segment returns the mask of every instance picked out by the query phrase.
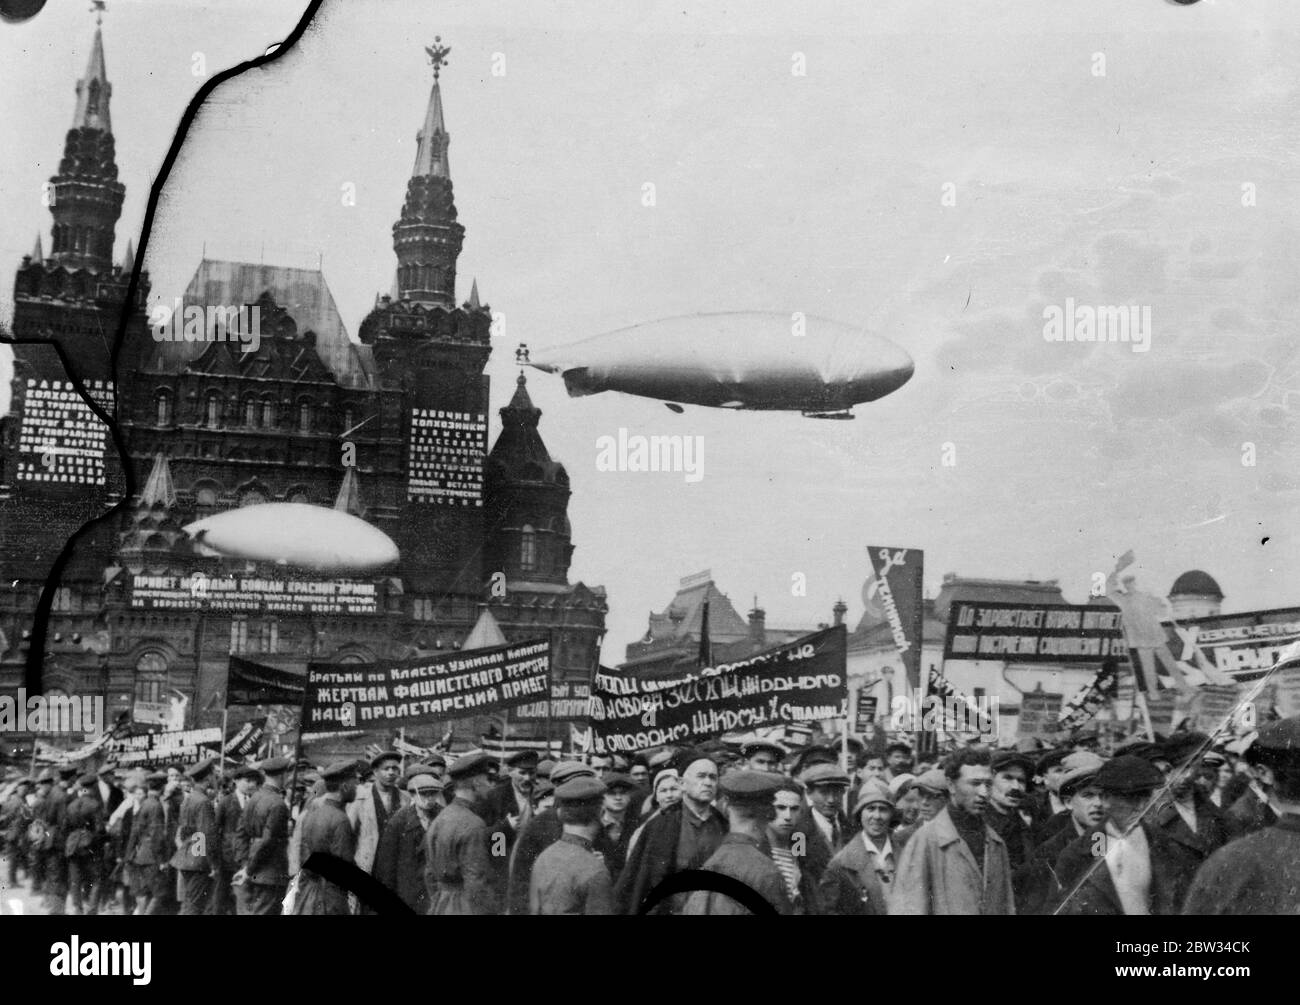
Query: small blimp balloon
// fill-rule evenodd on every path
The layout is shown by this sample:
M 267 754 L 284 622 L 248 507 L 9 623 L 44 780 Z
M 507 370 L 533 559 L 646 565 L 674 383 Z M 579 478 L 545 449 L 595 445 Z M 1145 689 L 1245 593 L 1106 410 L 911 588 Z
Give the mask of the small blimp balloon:
M 642 324 L 593 337 L 567 346 L 528 353 L 527 362 L 538 369 L 562 375 L 571 397 L 614 391 L 661 400 L 676 412 L 682 403 L 743 410 L 792 410 L 816 418 L 852 418 L 851 406 L 878 399 L 901 387 L 913 375 L 914 362 L 904 350 L 886 338 L 843 324 L 810 316 L 746 312 L 689 315 Z
M 267 562 L 322 573 L 366 573 L 397 563 L 399 554 L 396 544 L 384 533 L 364 520 L 340 510 L 300 503 L 264 503 L 239 508 L 200 519 L 183 528 L 200 554 L 231 559 Z

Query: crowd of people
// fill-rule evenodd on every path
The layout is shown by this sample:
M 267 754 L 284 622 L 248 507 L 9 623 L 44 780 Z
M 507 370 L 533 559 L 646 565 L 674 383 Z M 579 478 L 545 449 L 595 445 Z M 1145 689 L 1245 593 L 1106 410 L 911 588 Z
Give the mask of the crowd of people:
M 308 862 L 351 862 L 419 914 L 1163 914 L 1294 913 L 1300 910 L 1300 717 L 1269 723 L 1243 752 L 1228 751 L 1199 732 L 1178 732 L 1159 742 L 1133 741 L 1105 757 L 1085 744 L 1033 751 L 968 745 L 924 759 L 900 738 L 881 751 L 853 742 L 846 771 L 841 748 L 815 744 L 792 752 L 769 740 L 554 761 L 521 751 L 501 762 L 482 751 L 405 763 L 397 752 L 382 751 L 368 763 L 341 761 L 320 767 L 281 756 L 226 772 L 216 760 L 151 772 L 63 767 L 9 781 L 0 803 L 0 826 L 11 887 L 26 881 L 50 913 L 219 914 L 356 914 L 376 910 L 335 871 Z

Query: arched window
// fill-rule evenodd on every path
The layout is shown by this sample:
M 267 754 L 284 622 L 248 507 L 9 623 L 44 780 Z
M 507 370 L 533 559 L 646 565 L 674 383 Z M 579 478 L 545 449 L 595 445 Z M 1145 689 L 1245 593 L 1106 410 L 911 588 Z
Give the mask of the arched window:
M 260 491 L 255 489 L 244 492 L 239 499 L 239 506 L 242 507 L 257 505 L 267 502 L 266 496 Z
M 157 394 L 155 399 L 156 409 L 156 424 L 160 426 L 170 425 L 171 421 L 171 394 L 165 390 L 160 390 Z
M 244 399 L 243 408 L 244 426 L 248 428 L 255 428 L 257 423 L 257 412 L 256 401 L 251 397 Z
M 98 79 L 92 79 L 89 85 L 88 92 L 87 114 L 90 115 L 98 114 L 100 103 L 101 87 Z
M 164 656 L 155 650 L 141 655 L 136 664 L 135 702 L 158 703 L 163 701 L 164 692 L 167 686 L 167 662 Z
M 205 400 L 205 425 L 209 427 L 214 428 L 218 426 L 220 422 L 221 406 L 221 398 L 219 392 L 214 391 L 209 392 Z
M 312 424 L 312 408 L 310 400 L 306 399 L 300 399 L 298 411 L 298 430 L 301 434 L 310 432 Z
M 262 426 L 266 428 L 274 428 L 276 424 L 276 414 L 275 403 L 273 399 L 269 397 L 265 397 L 262 401 Z
M 537 550 L 535 530 L 531 525 L 526 525 L 522 528 L 520 550 L 520 565 L 521 571 L 530 572 L 536 568 L 537 556 Z

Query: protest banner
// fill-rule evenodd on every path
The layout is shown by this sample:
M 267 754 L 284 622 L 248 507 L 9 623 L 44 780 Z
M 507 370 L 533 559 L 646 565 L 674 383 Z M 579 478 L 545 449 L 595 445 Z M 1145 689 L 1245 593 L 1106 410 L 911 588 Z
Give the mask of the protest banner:
M 147 733 L 108 741 L 105 747 L 110 758 L 120 767 L 147 767 L 176 764 L 193 764 L 215 753 L 222 743 L 222 730 L 218 727 L 210 728 Z
M 239 758 L 250 756 L 257 751 L 265 734 L 266 728 L 266 716 L 243 723 L 235 735 L 226 740 L 223 749 L 225 754 L 230 757 Z
M 847 708 L 846 628 L 842 625 L 819 631 L 739 661 L 709 667 L 675 678 L 649 679 L 630 674 L 597 673 L 593 687 L 590 711 L 594 748 L 597 753 L 632 751 L 668 744 L 686 744 L 734 731 L 749 731 L 785 722 L 806 723 L 843 718 Z
M 877 698 L 873 695 L 867 695 L 864 689 L 857 694 L 855 713 L 854 732 L 862 735 L 873 728 L 877 709 Z
M 924 550 L 869 546 L 868 553 L 873 573 L 864 590 L 864 600 L 869 611 L 881 613 L 889 624 L 894 643 L 904 665 L 909 686 L 915 690 L 921 683 L 920 668 L 922 647 Z
M 301 724 L 304 733 L 333 733 L 350 730 L 426 723 L 503 710 L 546 699 L 550 691 L 551 646 L 545 639 L 453 653 L 428 659 L 355 664 L 308 664 Z
M 1063 694 L 1043 692 L 1041 689 L 1023 694 L 1020 704 L 1020 711 L 1017 729 L 1018 739 L 1032 738 L 1046 741 L 1054 739 L 1060 732 L 1060 715 L 1064 698 Z
M 1062 664 L 1094 663 L 1113 654 L 1122 656 L 1125 652 L 1119 611 L 1091 605 L 1065 605 L 964 601 L 956 600 L 950 607 L 944 659 L 991 660 L 1013 663 L 1039 663 Z
M 1176 660 L 1194 667 L 1204 659 L 1214 668 L 1237 681 L 1247 682 L 1261 679 L 1283 658 L 1288 647 L 1300 641 L 1300 608 L 1294 607 L 1190 619 L 1166 624 L 1170 650 Z
M 304 698 L 305 678 L 300 674 L 260 664 L 232 654 L 229 659 L 226 699 L 226 707 L 277 704 L 300 706 Z
M 519 706 L 512 711 L 511 719 L 515 721 L 532 721 L 543 720 L 562 721 L 569 720 L 586 722 L 591 691 L 589 684 L 574 682 L 557 682 L 551 684 L 549 702 L 542 700 Z
M 1072 697 L 1066 704 L 1056 726 L 1061 733 L 1072 734 L 1088 723 L 1107 702 L 1119 695 L 1119 662 L 1114 659 L 1105 660 L 1097 674 L 1088 686 Z M 1126 699 L 1132 701 L 1131 692 Z

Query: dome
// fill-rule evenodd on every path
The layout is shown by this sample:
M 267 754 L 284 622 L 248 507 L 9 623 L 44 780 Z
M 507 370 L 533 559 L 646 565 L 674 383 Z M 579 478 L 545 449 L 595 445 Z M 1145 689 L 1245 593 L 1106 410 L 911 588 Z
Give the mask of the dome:
M 1224 596 L 1216 581 L 1208 574 L 1200 570 L 1191 570 L 1180 575 L 1175 581 L 1170 591 L 1170 596 L 1179 595 L 1188 595 L 1217 598 L 1221 600 Z

